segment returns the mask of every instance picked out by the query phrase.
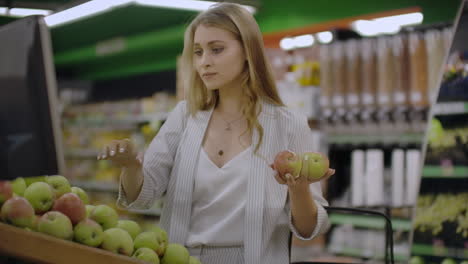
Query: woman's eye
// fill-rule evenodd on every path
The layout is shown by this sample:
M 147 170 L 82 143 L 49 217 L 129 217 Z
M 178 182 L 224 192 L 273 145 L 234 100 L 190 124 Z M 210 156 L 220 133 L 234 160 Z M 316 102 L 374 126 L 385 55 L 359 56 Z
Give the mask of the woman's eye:
M 217 54 L 221 53 L 224 49 L 225 48 L 213 48 L 212 51 L 216 54 Z
M 200 56 L 202 55 L 202 51 L 200 50 L 195 50 L 194 53 L 195 55 Z

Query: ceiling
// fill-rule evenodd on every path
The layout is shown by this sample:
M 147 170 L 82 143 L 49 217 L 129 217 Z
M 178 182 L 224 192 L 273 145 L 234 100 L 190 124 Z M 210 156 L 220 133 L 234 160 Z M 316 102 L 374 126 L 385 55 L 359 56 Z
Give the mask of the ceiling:
M 133 4 L 124 7 L 114 8 L 112 11 L 51 29 L 52 38 L 56 67 L 60 74 L 78 79 L 97 80 L 116 79 L 128 76 L 174 69 L 176 65 L 176 58 L 181 52 L 183 44 L 183 32 L 186 25 L 196 14 L 195 12 L 169 9 L 144 7 Z M 242 3 L 254 4 L 257 8 L 256 18 L 262 31 L 266 34 L 321 23 L 328 21 L 390 10 L 412 7 L 420 7 L 424 14 L 424 23 L 451 22 L 454 18 L 461 0 L 402 0 L 380 1 L 377 6 L 375 0 L 288 0 L 286 5 L 284 1 L 266 0 L 242 0 Z M 0 6 L 4 6 L 10 3 L 15 7 L 47 8 L 57 11 L 68 8 L 87 1 L 57 0 L 0 0 Z M 9 22 L 12 18 L 0 17 L 0 24 Z

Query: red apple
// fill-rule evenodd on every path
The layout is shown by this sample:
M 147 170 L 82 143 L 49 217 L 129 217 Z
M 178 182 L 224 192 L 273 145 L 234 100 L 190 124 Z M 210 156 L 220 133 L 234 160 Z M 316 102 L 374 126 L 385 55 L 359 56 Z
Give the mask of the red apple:
M 309 180 L 317 180 L 325 175 L 329 168 L 329 159 L 324 155 L 320 153 L 316 152 L 307 152 L 300 155 L 303 162 L 302 167 L 301 175 L 307 176 Z
M 85 205 L 78 195 L 71 193 L 66 193 L 59 197 L 54 203 L 52 211 L 58 211 L 66 215 L 71 221 L 73 225 L 74 225 L 86 218 L 86 209 Z
M 286 150 L 279 152 L 275 157 L 273 167 L 279 173 L 281 177 L 283 177 L 288 173 L 295 177 L 295 178 L 299 177 L 299 174 L 301 170 L 302 165 L 302 161 L 300 156 L 293 152 L 288 150 Z
M 33 228 L 36 219 L 32 205 L 30 204 L 28 200 L 22 197 L 12 197 L 4 203 L 1 209 L 1 218 L 4 222 L 20 227 L 24 227 Z
M 13 196 L 13 192 L 11 183 L 8 181 L 6 181 L 0 180 L 0 205 L 2 205 L 2 204 Z

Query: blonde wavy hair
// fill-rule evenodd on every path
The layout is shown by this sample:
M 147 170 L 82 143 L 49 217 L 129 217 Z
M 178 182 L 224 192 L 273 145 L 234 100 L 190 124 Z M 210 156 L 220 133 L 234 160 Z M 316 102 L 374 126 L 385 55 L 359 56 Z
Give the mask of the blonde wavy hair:
M 241 43 L 245 53 L 247 61 L 245 68 L 240 77 L 244 95 L 243 97 L 245 101 L 242 105 L 242 112 L 247 121 L 248 127 L 246 132 L 252 132 L 255 127 L 259 134 L 259 141 L 256 146 L 254 152 L 257 152 L 262 143 L 264 131 L 257 118 L 261 111 L 261 101 L 262 99 L 272 104 L 280 106 L 284 105 L 278 94 L 275 82 L 265 54 L 262 35 L 257 23 L 252 15 L 244 8 L 239 5 L 230 3 L 220 3 L 205 11 L 197 15 L 187 28 L 185 32 L 183 53 L 181 59 L 181 71 L 183 82 L 183 86 L 186 90 L 188 95 L 187 98 L 188 108 L 191 115 L 195 115 L 199 110 L 207 110 L 216 106 L 219 99 L 219 94 L 217 90 L 209 91 L 204 84 L 193 65 L 194 47 L 194 35 L 196 30 L 199 25 L 211 26 L 231 32 Z

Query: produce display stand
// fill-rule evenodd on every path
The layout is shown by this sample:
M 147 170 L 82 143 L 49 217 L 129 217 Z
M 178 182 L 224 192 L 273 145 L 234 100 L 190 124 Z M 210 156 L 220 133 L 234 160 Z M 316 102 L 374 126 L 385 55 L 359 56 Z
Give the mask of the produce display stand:
M 0 223 L 0 255 L 9 256 L 16 258 L 21 259 L 35 263 L 47 263 L 51 264 L 56 263 L 79 264 L 100 264 L 104 263 L 121 264 L 137 264 L 142 262 L 126 256 L 114 254 L 108 251 L 79 244 L 75 242 L 59 239 L 42 233 L 25 230 L 20 228 L 2 223 Z

